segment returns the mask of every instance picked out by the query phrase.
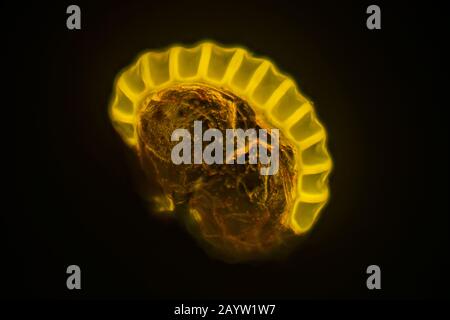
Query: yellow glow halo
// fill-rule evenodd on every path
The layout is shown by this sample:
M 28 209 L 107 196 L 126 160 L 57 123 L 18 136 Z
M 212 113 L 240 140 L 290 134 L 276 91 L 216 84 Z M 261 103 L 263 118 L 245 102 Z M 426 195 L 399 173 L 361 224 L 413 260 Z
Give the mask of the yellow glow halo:
M 254 57 L 244 48 L 224 48 L 210 42 L 203 42 L 194 47 L 190 48 L 175 46 L 160 52 L 150 51 L 142 53 L 134 63 L 122 71 L 116 79 L 113 94 L 109 108 L 109 112 L 112 123 L 128 146 L 137 147 L 136 116 L 144 100 L 161 89 L 180 83 L 203 83 L 228 90 L 249 103 L 256 113 L 264 116 L 268 123 L 280 129 L 286 138 L 296 146 L 296 163 L 298 175 L 298 189 L 294 207 L 286 220 L 289 227 L 298 235 L 310 230 L 329 197 L 328 177 L 332 167 L 332 161 L 326 146 L 326 131 L 318 120 L 311 102 L 299 92 L 294 80 L 278 71 L 270 60 Z

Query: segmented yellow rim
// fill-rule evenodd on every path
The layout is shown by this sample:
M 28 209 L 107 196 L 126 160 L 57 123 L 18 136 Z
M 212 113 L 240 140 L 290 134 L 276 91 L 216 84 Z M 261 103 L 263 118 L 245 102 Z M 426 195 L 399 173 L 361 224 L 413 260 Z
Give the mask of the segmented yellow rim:
M 130 147 L 137 147 L 136 117 L 144 99 L 160 89 L 179 83 L 203 83 L 227 89 L 247 101 L 256 113 L 262 114 L 269 123 L 280 130 L 295 146 L 297 150 L 296 157 L 298 173 L 298 189 L 294 207 L 287 220 L 288 226 L 297 234 L 305 233 L 313 226 L 329 197 L 328 177 L 332 167 L 332 161 L 326 146 L 326 131 L 318 120 L 311 102 L 299 92 L 294 80 L 278 72 L 277 68 L 268 59 L 256 58 L 243 48 L 224 48 L 210 42 L 204 42 L 191 48 L 176 46 L 160 52 L 149 51 L 140 55 L 135 63 L 123 70 L 116 79 L 113 94 L 109 108 L 110 118 L 116 130 Z

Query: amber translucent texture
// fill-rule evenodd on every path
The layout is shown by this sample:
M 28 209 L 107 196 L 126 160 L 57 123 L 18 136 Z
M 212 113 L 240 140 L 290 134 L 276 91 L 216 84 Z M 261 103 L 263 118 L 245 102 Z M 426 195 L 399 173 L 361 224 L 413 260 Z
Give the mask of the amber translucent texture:
M 269 128 L 279 128 L 286 143 L 292 146 L 296 171 L 293 193 L 294 199 L 290 211 L 284 213 L 283 224 L 298 235 L 308 232 L 317 220 L 320 212 L 329 199 L 328 177 L 332 167 L 332 162 L 326 146 L 327 135 L 325 129 L 318 119 L 312 103 L 301 93 L 294 80 L 279 72 L 274 64 L 266 59 L 256 58 L 243 48 L 224 48 L 210 42 L 205 42 L 191 48 L 174 46 L 164 51 L 156 52 L 152 51 L 141 54 L 137 61 L 118 75 L 110 106 L 110 116 L 114 126 L 128 146 L 137 151 L 142 143 L 138 134 L 138 125 L 142 109 L 148 106 L 149 99 L 167 89 L 182 84 L 191 84 L 204 85 L 224 92 L 228 92 L 240 99 L 252 109 L 258 119 L 263 119 Z M 166 203 L 167 207 L 173 210 L 173 203 Z M 157 145 L 156 141 L 149 141 L 149 145 Z M 193 212 L 193 216 L 199 218 L 199 214 Z

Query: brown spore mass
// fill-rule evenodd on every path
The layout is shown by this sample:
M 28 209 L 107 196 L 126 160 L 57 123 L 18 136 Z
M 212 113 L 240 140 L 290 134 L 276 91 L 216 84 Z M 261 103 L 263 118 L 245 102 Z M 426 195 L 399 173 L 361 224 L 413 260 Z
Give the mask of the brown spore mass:
M 289 144 L 281 132 L 279 139 L 279 170 L 275 175 L 260 175 L 261 164 L 218 164 L 185 164 L 175 165 L 171 159 L 171 150 L 179 141 L 171 141 L 171 135 L 174 130 L 180 128 L 187 129 L 194 138 L 193 121 L 202 121 L 204 133 L 208 128 L 217 128 L 223 133 L 225 154 L 225 129 L 266 129 L 268 133 L 267 143 L 270 152 L 270 127 L 261 116 L 257 115 L 247 102 L 227 90 L 199 83 L 200 84 L 180 84 L 160 90 L 145 100 L 138 114 L 137 124 L 138 142 L 138 155 L 142 168 L 159 186 L 163 194 L 170 199 L 178 210 L 178 214 L 187 225 L 189 229 L 212 254 L 226 261 L 240 261 L 265 257 L 284 244 L 292 234 L 288 226 L 288 218 L 293 206 L 296 190 L 297 168 L 295 164 L 295 148 Z M 203 141 L 203 148 L 210 143 Z

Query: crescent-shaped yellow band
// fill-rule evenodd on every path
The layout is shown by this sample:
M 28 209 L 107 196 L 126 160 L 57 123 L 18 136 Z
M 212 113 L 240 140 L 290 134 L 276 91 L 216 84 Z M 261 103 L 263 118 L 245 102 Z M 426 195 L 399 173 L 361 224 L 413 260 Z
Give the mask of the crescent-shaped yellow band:
M 109 107 L 110 117 L 115 128 L 129 147 L 137 147 L 136 116 L 144 100 L 157 91 L 178 83 L 202 83 L 226 89 L 248 102 L 257 114 L 261 114 L 273 128 L 279 128 L 283 134 L 296 148 L 296 163 L 298 174 L 298 188 L 294 207 L 286 219 L 288 226 L 298 235 L 310 230 L 329 197 L 328 177 L 332 167 L 332 161 L 326 146 L 326 131 L 318 120 L 311 102 L 300 93 L 294 80 L 278 71 L 270 60 L 254 57 L 244 48 L 224 48 L 210 42 L 203 42 L 191 48 L 173 46 L 164 51 L 151 51 L 142 53 L 135 62 L 120 73 L 115 82 L 113 95 Z

